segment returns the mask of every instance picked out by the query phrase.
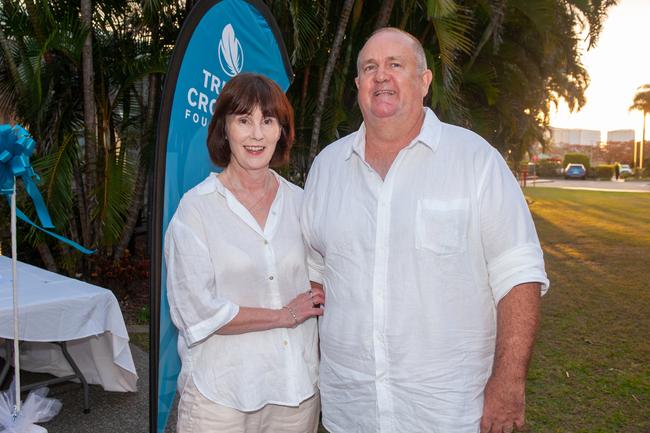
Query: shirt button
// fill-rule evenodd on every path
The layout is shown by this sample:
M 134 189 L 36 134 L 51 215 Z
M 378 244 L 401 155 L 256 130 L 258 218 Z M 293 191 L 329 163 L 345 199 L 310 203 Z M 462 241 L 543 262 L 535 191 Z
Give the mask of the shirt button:
M 284 340 L 283 342 L 284 346 L 288 346 L 288 341 Z
M 273 276 L 269 276 L 269 280 L 273 280 L 275 278 Z
M 263 241 L 265 245 L 268 245 L 268 241 L 266 239 Z

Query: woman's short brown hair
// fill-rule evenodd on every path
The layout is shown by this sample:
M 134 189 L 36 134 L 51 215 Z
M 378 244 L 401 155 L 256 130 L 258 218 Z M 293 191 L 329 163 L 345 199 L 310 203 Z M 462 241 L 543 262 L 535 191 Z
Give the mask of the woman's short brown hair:
M 270 166 L 280 166 L 288 163 L 290 150 L 294 140 L 294 116 L 292 107 L 285 94 L 275 82 L 261 75 L 252 73 L 242 73 L 229 80 L 222 90 L 215 104 L 214 113 L 208 128 L 207 145 L 211 160 L 218 166 L 225 167 L 230 163 L 231 155 L 231 150 L 226 138 L 226 119 L 228 115 L 251 114 L 255 107 L 259 107 L 264 116 L 276 118 L 281 127 L 281 134 L 270 162 Z

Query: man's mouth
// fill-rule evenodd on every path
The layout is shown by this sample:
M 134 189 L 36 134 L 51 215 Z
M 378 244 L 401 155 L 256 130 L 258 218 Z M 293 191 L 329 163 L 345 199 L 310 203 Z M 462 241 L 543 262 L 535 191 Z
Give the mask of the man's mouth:
M 396 92 L 392 90 L 386 89 L 382 89 L 374 92 L 374 96 L 388 95 L 391 96 L 395 94 Z

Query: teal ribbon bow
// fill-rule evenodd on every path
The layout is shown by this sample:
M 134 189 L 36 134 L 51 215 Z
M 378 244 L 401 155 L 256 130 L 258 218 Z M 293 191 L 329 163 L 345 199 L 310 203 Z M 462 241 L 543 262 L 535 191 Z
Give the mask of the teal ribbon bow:
M 21 178 L 26 191 L 34 204 L 37 215 L 42 227 L 33 222 L 20 210 L 16 209 L 16 216 L 40 230 L 73 247 L 85 254 L 91 254 L 95 251 L 84 248 L 75 242 L 48 230 L 45 228 L 54 228 L 53 224 L 43 198 L 38 189 L 36 183 L 40 178 L 33 169 L 30 162 L 30 157 L 35 148 L 35 143 L 27 131 L 19 125 L 12 126 L 5 124 L 0 126 L 0 195 L 5 195 L 8 199 L 14 192 L 15 179 Z

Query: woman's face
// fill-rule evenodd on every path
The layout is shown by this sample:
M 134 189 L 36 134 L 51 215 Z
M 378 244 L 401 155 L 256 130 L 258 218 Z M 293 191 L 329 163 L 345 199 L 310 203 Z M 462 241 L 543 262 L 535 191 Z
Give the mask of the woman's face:
M 226 134 L 231 152 L 231 159 L 230 164 L 236 164 L 246 170 L 256 170 L 268 168 L 270 162 L 281 134 L 281 127 L 277 119 L 273 117 L 265 117 L 257 105 L 250 114 L 234 114 L 226 116 Z

